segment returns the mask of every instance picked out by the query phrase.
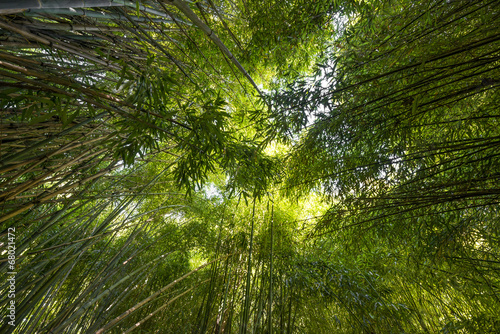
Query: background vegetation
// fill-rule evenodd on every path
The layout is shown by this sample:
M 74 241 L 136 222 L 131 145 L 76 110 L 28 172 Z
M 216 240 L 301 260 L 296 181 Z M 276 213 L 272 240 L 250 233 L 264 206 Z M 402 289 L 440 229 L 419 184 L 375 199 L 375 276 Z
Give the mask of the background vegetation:
M 500 182 L 500 7 L 498 1 L 265 1 L 105 0 L 25 1 L 0 5 L 0 153 L 1 333 L 500 333 L 500 224 L 499 220 Z M 9 325 L 9 265 L 7 256 L 8 230 L 15 229 L 16 265 L 15 287 L 16 326 Z

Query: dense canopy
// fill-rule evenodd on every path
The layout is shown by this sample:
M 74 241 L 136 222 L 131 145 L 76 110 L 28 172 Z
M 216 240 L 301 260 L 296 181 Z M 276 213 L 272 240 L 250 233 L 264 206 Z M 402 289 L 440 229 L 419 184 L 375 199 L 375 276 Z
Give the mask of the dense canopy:
M 493 0 L 391 0 L 295 0 L 289 1 L 237 0 L 24 0 L 0 2 L 0 316 L 0 333 L 399 333 L 500 333 L 500 2 Z

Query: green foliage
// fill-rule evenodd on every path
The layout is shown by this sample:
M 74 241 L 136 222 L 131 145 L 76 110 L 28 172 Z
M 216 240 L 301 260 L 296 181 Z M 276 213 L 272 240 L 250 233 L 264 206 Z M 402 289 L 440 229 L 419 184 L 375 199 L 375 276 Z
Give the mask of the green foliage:
M 269 1 L 144 1 L 106 7 L 72 8 L 33 8 L 0 15 L 0 224 L 5 238 L 9 229 L 16 229 L 16 263 L 13 270 L 5 258 L 0 259 L 2 274 L 16 270 L 16 328 L 3 323 L 0 331 L 8 333 L 102 333 L 107 332 L 218 333 L 499 333 L 499 216 L 499 46 L 497 1 Z M 1 299 L 1 315 L 5 318 L 10 298 Z M 0 286 L 6 296 L 10 285 L 5 279 Z
M 495 185 L 499 163 L 497 157 L 498 81 L 490 79 L 498 76 L 498 43 L 492 19 L 498 15 L 498 7 L 495 3 L 471 2 L 466 4 L 453 2 L 399 6 L 395 4 L 367 13 L 330 47 L 328 61 L 318 65 L 316 76 L 295 82 L 288 90 L 275 92 L 270 98 L 274 105 L 270 112 L 272 122 L 267 131 L 267 135 L 295 145 L 288 160 L 287 192 L 294 195 L 317 191 L 332 199 L 332 206 L 317 225 L 317 233 L 326 233 L 350 246 L 352 254 L 367 251 L 366 245 L 370 238 L 387 244 L 415 267 L 432 264 L 433 268 L 457 275 L 461 281 L 474 280 L 477 287 L 485 282 L 490 295 L 479 302 L 497 309 L 495 285 L 498 279 L 493 268 L 479 263 L 484 258 L 497 258 L 498 239 L 495 231 L 498 225 L 494 207 L 498 200 L 498 192 Z M 479 307 L 466 289 L 459 289 L 462 283 L 451 289 L 453 313 L 461 313 L 456 321 L 449 315 L 442 321 L 430 321 L 417 313 L 419 330 L 467 331 L 474 332 L 493 311 Z M 437 295 L 451 287 L 448 281 L 443 285 L 426 287 L 426 291 Z M 419 281 L 436 281 L 428 272 L 416 272 Z M 471 273 L 470 263 L 477 263 Z
M 279 79 L 283 79 L 283 75 L 295 77 L 299 73 L 309 69 L 332 36 L 335 32 L 332 23 L 335 14 L 342 11 L 346 13 L 352 11 L 353 5 L 348 1 L 344 2 L 328 0 L 308 1 L 299 0 L 290 2 L 276 1 L 245 1 L 243 16 L 248 19 L 248 26 L 245 32 L 250 35 L 243 54 L 246 59 L 262 59 L 264 69 L 275 68 Z

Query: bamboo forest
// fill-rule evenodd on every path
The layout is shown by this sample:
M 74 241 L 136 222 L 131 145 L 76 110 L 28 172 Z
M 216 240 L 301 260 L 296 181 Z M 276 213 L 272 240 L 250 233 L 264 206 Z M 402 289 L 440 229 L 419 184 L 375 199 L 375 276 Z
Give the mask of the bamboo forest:
M 278 334 L 500 333 L 500 0 L 0 0 L 0 333 L 31 334 L 85 333 Z

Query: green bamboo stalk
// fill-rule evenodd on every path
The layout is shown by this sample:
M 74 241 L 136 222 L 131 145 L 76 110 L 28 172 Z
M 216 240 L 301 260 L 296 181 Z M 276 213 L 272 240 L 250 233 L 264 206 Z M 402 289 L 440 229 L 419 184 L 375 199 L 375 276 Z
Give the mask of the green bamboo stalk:
M 100 177 L 116 167 L 115 164 L 117 163 L 112 163 L 112 164 L 99 172 L 93 175 L 65 186 L 51 193 L 47 194 L 38 196 L 36 200 L 36 204 L 32 202 L 33 203 L 26 204 L 17 209 L 11 211 L 6 214 L 0 218 L 0 222 L 3 222 L 24 212 L 32 208 L 36 205 L 41 204 L 58 195 L 68 190 Z
M 163 254 L 152 260 L 152 263 L 148 263 L 140 267 L 128 274 L 124 276 L 114 284 L 100 293 L 99 295 L 78 308 L 76 312 L 72 313 L 72 315 L 65 319 L 59 326 L 54 329 L 49 330 L 49 334 L 53 332 L 58 333 L 71 323 L 95 304 L 109 294 L 113 290 L 120 285 L 136 275 L 138 273 L 142 271 L 146 268 L 151 266 L 155 262 L 165 258 L 167 256 L 173 252 L 167 254 Z
M 182 293 L 170 299 L 165 303 L 147 316 L 125 331 L 124 330 L 123 334 L 126 334 L 131 332 L 140 326 L 145 322 L 152 317 L 157 313 L 161 311 L 172 303 L 186 294 L 192 290 L 197 288 L 200 285 L 208 281 L 209 280 L 206 280 L 201 282 L 201 283 L 194 287 L 190 288 Z
M 184 1 L 180 0 L 166 0 L 166 2 L 171 4 L 175 6 L 211 39 L 238 69 L 252 85 L 260 96 L 263 96 L 259 88 L 248 73 L 233 55 L 220 39 L 215 32 L 204 23 L 191 9 Z
M 153 300 L 162 293 L 169 289 L 174 285 L 207 266 L 216 261 L 218 261 L 221 259 L 215 259 L 201 266 L 200 266 L 177 279 L 167 285 L 135 305 L 99 329 L 95 334 L 102 334 L 106 331 L 113 327 L 119 322 L 146 304 Z M 221 258 L 229 257 L 231 255 L 228 255 Z
M 229 264 L 229 259 L 226 259 L 225 274 L 224 279 L 225 277 L 225 290 L 223 300 L 222 308 L 219 316 L 219 320 L 217 328 L 217 333 L 215 334 L 220 334 L 220 332 L 224 323 L 228 297 L 230 282 L 231 284 L 231 274 L 233 269 L 231 266 L 231 270 L 228 270 L 230 263 Z
M 26 157 L 30 153 L 49 143 L 56 138 L 59 138 L 64 136 L 79 128 L 108 114 L 108 112 L 101 112 L 99 114 L 73 126 L 55 135 L 53 135 L 48 138 L 30 146 L 30 147 L 17 154 L 5 157 L 0 162 L 0 167 L 4 166 L 10 162 Z
M 28 9 L 60 8 L 67 8 L 69 7 L 74 8 L 95 7 L 99 7 L 122 6 L 123 5 L 120 1 L 106 0 L 19 0 L 15 2 L 4 2 L 0 3 L 0 15 L 20 13 Z
M 244 306 L 243 310 L 242 321 L 240 329 L 240 334 L 246 334 L 248 325 L 250 309 L 250 298 L 251 300 L 250 290 L 252 270 L 252 257 L 253 245 L 254 227 L 255 205 L 255 198 L 253 204 L 251 222 L 251 227 L 250 242 L 248 254 L 248 259 L 246 281 L 244 300 Z
M 272 334 L 273 330 L 272 325 L 272 316 L 273 294 L 273 268 L 274 256 L 273 252 L 274 248 L 274 234 L 273 230 L 274 220 L 274 203 L 272 204 L 271 213 L 270 225 L 271 243 L 270 260 L 269 281 L 269 290 L 268 313 L 268 334 Z

